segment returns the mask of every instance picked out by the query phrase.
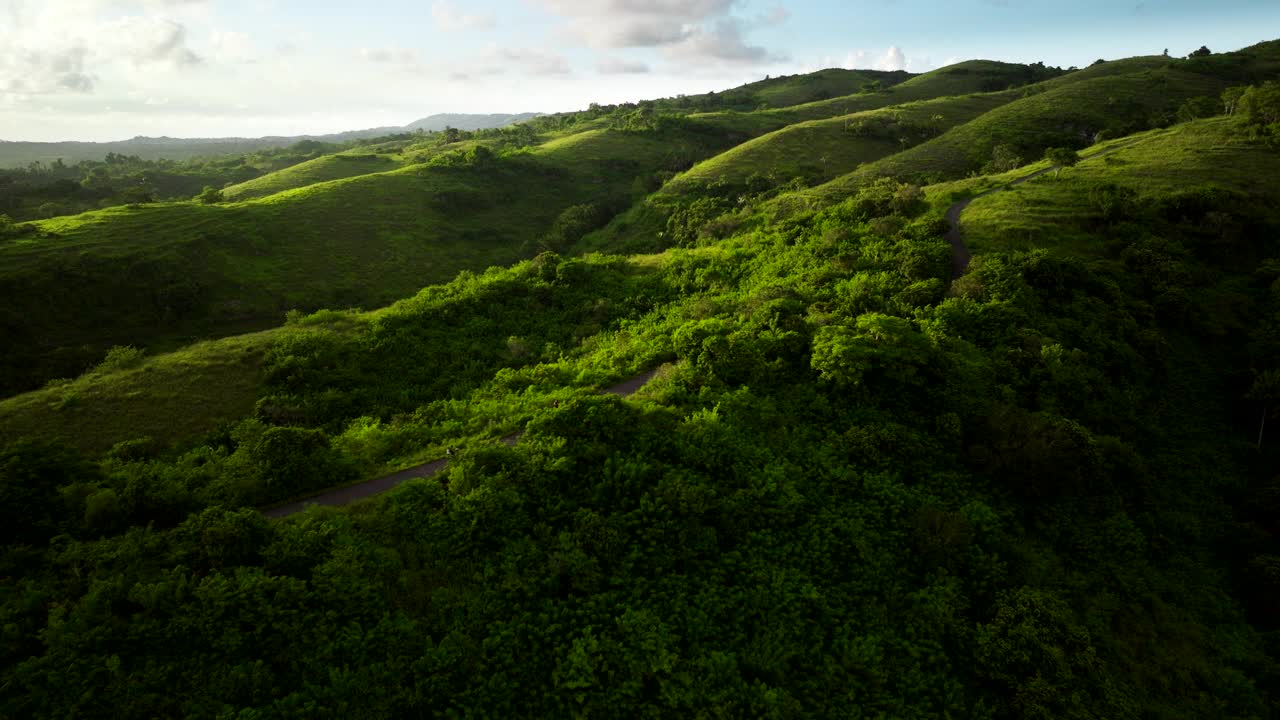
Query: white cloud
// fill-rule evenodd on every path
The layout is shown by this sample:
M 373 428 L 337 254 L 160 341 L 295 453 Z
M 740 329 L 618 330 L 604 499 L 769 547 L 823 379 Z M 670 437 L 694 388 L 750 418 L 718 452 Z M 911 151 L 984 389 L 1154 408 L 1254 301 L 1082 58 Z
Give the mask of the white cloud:
M 568 75 L 572 72 L 567 58 L 561 55 L 530 48 L 507 48 L 491 44 L 485 51 L 450 72 L 450 77 L 455 80 L 470 80 L 477 77 L 505 75 L 514 72 L 521 75 L 541 77 Z
M 210 41 L 213 51 L 213 57 L 218 61 L 224 63 L 251 63 L 256 61 L 258 53 L 251 39 L 246 33 L 234 31 L 215 31 L 210 34 Z
M 788 13 L 781 5 L 772 7 L 763 15 L 748 22 L 731 14 L 737 0 L 541 0 L 546 8 L 566 20 L 567 35 L 589 46 L 602 49 L 631 48 L 662 48 L 671 56 L 685 60 L 700 59 L 731 63 L 755 63 L 778 59 L 764 47 L 749 44 L 744 35 L 755 28 L 777 25 L 786 21 Z
M 431 7 L 431 14 L 436 26 L 443 30 L 449 31 L 468 30 L 482 30 L 489 29 L 495 26 L 495 20 L 492 15 L 484 14 L 467 14 L 460 11 L 448 0 L 435 0 Z
M 907 64 L 906 58 L 902 50 L 896 46 L 891 46 L 879 60 L 876 65 L 876 69 L 892 71 L 903 70 L 906 68 Z
M 388 47 L 386 48 L 362 48 L 357 53 L 360 58 L 373 63 L 386 64 L 402 64 L 407 65 L 416 64 L 419 60 L 419 54 L 415 50 L 403 48 Z
M 646 63 L 639 61 L 634 61 L 610 57 L 612 58 L 604 58 L 597 62 L 596 67 L 597 71 L 603 74 L 610 75 L 643 74 L 651 72 L 650 66 Z
M 159 65 L 174 68 L 187 68 L 200 64 L 202 59 L 188 44 L 186 26 L 166 16 L 121 14 L 130 7 L 101 0 L 79 0 L 75 2 L 40 2 L 33 0 L 9 0 L 4 24 L 0 22 L 0 93 L 27 95 L 92 92 L 101 74 L 122 63 L 136 67 Z M 203 0 L 148 0 L 142 7 L 200 7 Z
M 186 27 L 175 21 L 163 18 L 130 16 L 117 19 L 97 28 L 97 41 L 98 55 L 105 61 L 116 59 L 126 59 L 137 65 L 152 63 L 162 63 L 178 66 L 192 66 L 200 63 L 202 59 L 186 45 Z
M 741 24 L 731 19 L 725 19 L 710 27 L 699 27 L 681 41 L 670 46 L 667 51 L 673 57 L 692 60 L 701 59 L 714 60 L 729 63 L 756 63 L 768 61 L 779 61 L 786 58 L 772 54 L 764 47 L 747 44 L 743 36 Z
M 891 46 L 882 52 L 869 51 L 864 49 L 858 49 L 848 54 L 844 61 L 843 66 L 853 69 L 871 69 L 887 71 L 903 70 L 912 64 L 898 46 Z

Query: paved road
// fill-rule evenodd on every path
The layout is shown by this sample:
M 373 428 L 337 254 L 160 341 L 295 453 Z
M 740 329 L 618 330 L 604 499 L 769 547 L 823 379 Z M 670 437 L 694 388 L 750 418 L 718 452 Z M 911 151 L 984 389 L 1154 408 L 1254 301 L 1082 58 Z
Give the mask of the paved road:
M 261 511 L 267 518 L 282 518 L 301 512 L 309 505 L 341 506 L 382 493 L 412 479 L 430 477 L 447 467 L 448 461 L 442 458 L 385 476 L 330 491 Z M 605 393 L 625 397 L 633 394 L 653 378 L 657 371 L 651 370 L 635 376 L 604 390 Z M 523 433 L 516 433 L 501 438 L 500 442 L 510 446 L 517 444 Z
M 268 518 L 281 518 L 300 512 L 310 505 L 342 506 L 384 492 L 412 479 L 430 477 L 447 467 L 447 459 L 440 459 L 404 470 L 393 474 L 320 494 L 263 511 Z M 974 200 L 1026 182 L 1034 178 L 1059 169 L 1059 166 L 1052 166 L 1022 177 L 1007 184 L 954 203 L 947 210 L 945 216 L 950 227 L 945 236 L 952 246 L 953 254 L 952 279 L 960 278 L 967 269 L 972 255 L 964 242 L 960 227 L 960 217 L 966 207 Z M 657 374 L 655 369 L 633 377 L 607 389 L 603 392 L 624 397 L 633 394 Z M 510 446 L 516 445 L 523 433 L 516 433 L 501 438 L 500 442 Z M 1135 139 L 1114 146 L 1104 151 L 1091 155 L 1090 159 L 1104 155 L 1136 141 Z
M 952 279 L 957 279 L 966 272 L 972 255 L 964 242 L 960 226 L 960 216 L 972 201 L 983 197 L 1013 187 L 1050 172 L 1059 170 L 1061 166 L 1051 166 L 1015 180 L 1005 185 L 994 188 L 955 203 L 948 208 L 945 215 L 949 228 L 945 236 L 952 246 L 953 256 Z M 1115 145 L 1103 151 L 1090 155 L 1088 159 L 1100 157 L 1137 141 L 1137 138 Z

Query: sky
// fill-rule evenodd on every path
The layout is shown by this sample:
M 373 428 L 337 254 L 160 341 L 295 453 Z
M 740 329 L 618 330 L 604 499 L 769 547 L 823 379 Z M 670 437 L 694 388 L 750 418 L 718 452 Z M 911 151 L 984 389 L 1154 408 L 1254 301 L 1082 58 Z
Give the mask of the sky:
M 1280 37 L 1280 0 L 811 0 L 363 0 L 0 0 L 0 141 L 117 140 L 136 136 L 211 137 L 315 134 L 402 124 L 438 112 L 552 112 L 582 109 L 594 101 L 605 104 L 725 89 L 764 78 L 832 67 L 894 69 L 922 72 L 961 60 L 984 59 L 1083 67 L 1096 60 L 1163 53 L 1181 57 L 1204 44 L 1217 53 Z

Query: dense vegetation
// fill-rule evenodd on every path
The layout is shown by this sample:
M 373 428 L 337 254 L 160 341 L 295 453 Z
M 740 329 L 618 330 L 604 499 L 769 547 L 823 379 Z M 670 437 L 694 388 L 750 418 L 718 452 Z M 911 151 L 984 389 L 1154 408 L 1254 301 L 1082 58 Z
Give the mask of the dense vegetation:
M 90 374 L 0 403 L 0 714 L 22 717 L 686 717 L 1265 718 L 1280 715 L 1280 448 L 1272 419 L 1280 388 L 1280 187 L 1280 100 L 1274 79 L 1280 42 L 1229 55 L 1131 63 L 1169 83 L 1158 98 L 1141 97 L 1119 61 L 1064 75 L 1031 67 L 1026 87 L 879 111 L 874 106 L 787 128 L 637 106 L 587 118 L 555 137 L 494 130 L 395 149 L 405 165 L 234 204 L 183 204 L 34 227 L 86 248 L 122 244 L 123 229 L 200 212 L 249 224 L 284 216 L 354 233 L 357 197 L 385 216 L 402 194 L 429 188 L 436 199 L 379 220 L 386 228 L 469 221 L 510 238 L 509 263 L 457 273 L 381 310 L 290 311 L 282 328 L 155 357 L 117 346 Z M 459 447 L 445 471 L 366 502 L 270 522 L 256 509 L 442 456 Z M 1066 167 L 973 201 L 960 221 L 976 255 L 967 273 L 953 282 L 947 208 L 1051 166 Z M 795 171 L 843 142 L 844 172 L 814 189 Z M 1054 132 L 1032 133 L 1052 92 L 1078 104 Z M 592 389 L 655 367 L 656 379 L 625 401 Z M 987 155 L 952 163 L 953 133 Z M 1098 88 L 1136 93 L 1108 110 Z M 496 439 L 523 430 L 514 448 Z M 515 212 L 538 220 L 502 225 Z

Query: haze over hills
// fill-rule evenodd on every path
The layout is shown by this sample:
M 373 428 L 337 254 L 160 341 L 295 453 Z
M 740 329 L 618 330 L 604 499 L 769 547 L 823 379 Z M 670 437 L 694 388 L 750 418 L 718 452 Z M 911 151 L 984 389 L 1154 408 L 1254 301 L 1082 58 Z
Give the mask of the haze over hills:
M 539 116 L 539 113 L 495 114 L 442 113 L 425 117 L 402 126 L 389 126 L 318 135 L 274 136 L 255 138 L 201 138 L 139 137 L 115 142 L 13 142 L 0 139 L 0 167 L 21 167 L 33 162 L 49 164 L 60 160 L 70 165 L 84 160 L 101 160 L 111 153 L 138 157 L 145 160 L 169 159 L 177 161 L 221 155 L 244 154 L 267 148 L 285 147 L 303 141 L 340 143 L 413 131 L 438 132 L 452 126 L 465 131 L 501 127 Z
M 1136 56 L 1075 68 L 969 59 L 926 72 L 831 69 L 769 78 L 737 88 L 534 116 L 433 116 L 453 133 L 384 132 L 187 163 L 127 159 L 0 172 L 0 709 L 16 717 L 682 717 L 1263 718 L 1280 716 L 1280 330 L 1280 132 L 1280 39 L 1228 52 Z

